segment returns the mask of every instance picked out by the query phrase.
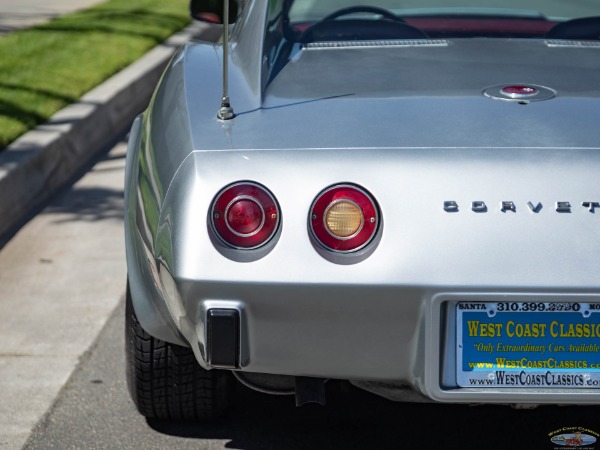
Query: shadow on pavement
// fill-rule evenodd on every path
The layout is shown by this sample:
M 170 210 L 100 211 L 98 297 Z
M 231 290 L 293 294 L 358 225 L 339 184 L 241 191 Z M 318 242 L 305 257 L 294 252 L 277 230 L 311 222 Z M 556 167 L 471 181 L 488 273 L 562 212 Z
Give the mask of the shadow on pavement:
M 166 435 L 202 440 L 225 439 L 230 441 L 224 448 L 253 450 L 258 449 L 423 449 L 431 448 L 446 449 L 535 449 L 554 448 L 547 434 L 566 426 L 583 426 L 595 430 L 599 429 L 594 407 L 541 407 L 536 410 L 515 410 L 506 406 L 481 406 L 395 403 L 360 390 L 346 382 L 332 381 L 327 386 L 328 404 L 325 408 L 313 404 L 296 409 L 293 397 L 273 397 L 255 393 L 242 386 L 238 386 L 238 405 L 224 421 L 210 424 L 169 423 L 148 420 L 148 424 L 153 430 Z
M 123 190 L 118 190 L 96 187 L 92 187 L 78 188 L 74 187 L 69 193 L 68 202 L 61 202 L 62 198 L 60 200 L 46 208 L 45 213 L 52 214 L 60 214 L 61 218 L 57 219 L 54 223 L 64 223 L 74 221 L 82 221 L 123 220 Z M 104 169 L 104 171 L 109 170 L 113 169 Z

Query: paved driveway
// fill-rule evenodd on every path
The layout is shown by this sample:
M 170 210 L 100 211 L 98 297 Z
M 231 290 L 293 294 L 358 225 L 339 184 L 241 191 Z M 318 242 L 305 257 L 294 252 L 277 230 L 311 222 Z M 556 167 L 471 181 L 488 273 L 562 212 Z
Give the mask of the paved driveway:
M 55 17 L 74 11 L 87 8 L 101 2 L 103 0 L 0 0 L 0 34 L 2 34 L 22 28 L 29 27 L 49 20 Z

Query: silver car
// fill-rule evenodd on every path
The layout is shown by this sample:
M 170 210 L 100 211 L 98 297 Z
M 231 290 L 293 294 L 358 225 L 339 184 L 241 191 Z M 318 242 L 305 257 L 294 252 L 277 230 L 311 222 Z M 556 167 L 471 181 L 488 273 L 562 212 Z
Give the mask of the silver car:
M 600 4 L 583 0 L 536 2 L 532 0 L 384 0 L 355 3 L 345 0 L 274 0 L 230 1 L 192 0 L 191 11 L 195 19 L 224 23 L 220 43 L 188 42 L 172 59 L 146 112 L 133 124 L 127 157 L 125 224 L 128 268 L 127 329 L 128 382 L 135 405 L 145 417 L 197 420 L 215 418 L 231 404 L 235 380 L 264 393 L 296 395 L 297 404 L 325 401 L 325 381 L 338 378 L 392 400 L 531 405 L 599 403 L 600 394 Z

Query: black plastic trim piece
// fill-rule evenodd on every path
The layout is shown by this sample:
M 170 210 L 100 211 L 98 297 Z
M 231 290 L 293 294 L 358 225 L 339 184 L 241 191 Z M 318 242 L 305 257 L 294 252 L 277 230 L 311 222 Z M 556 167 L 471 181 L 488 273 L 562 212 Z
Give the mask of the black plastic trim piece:
M 213 367 L 233 369 L 239 367 L 240 343 L 240 314 L 238 310 L 234 309 L 210 309 L 207 313 L 207 352 L 208 364 Z

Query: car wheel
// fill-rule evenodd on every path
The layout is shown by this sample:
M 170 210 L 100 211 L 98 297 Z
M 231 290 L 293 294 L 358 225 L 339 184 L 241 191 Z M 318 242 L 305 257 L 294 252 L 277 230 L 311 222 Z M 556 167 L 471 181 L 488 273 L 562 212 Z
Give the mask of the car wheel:
M 234 379 L 228 371 L 220 370 L 205 370 L 198 363 L 191 349 L 163 341 L 153 337 L 144 330 L 137 319 L 133 306 L 128 285 L 126 297 L 126 333 L 125 340 L 127 381 L 130 394 L 139 412 L 147 418 L 167 420 L 177 420 L 194 421 L 215 419 L 223 414 L 230 405 L 233 395 Z

